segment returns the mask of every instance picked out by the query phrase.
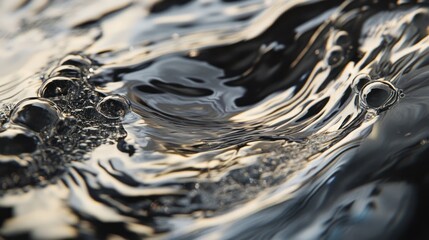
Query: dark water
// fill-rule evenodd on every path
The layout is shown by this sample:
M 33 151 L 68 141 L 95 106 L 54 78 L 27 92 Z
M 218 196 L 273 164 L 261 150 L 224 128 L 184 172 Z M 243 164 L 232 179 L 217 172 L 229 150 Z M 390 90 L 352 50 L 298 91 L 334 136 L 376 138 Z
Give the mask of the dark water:
M 5 238 L 162 239 L 427 239 L 429 174 L 429 36 L 429 8 L 425 1 L 214 0 L 74 1 L 23 0 L 0 2 L 0 236 Z

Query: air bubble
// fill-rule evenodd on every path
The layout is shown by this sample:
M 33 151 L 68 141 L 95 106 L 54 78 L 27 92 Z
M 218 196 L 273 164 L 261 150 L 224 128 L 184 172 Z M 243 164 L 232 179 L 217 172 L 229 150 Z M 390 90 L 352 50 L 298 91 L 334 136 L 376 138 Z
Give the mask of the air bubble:
M 344 48 L 346 48 L 351 44 L 351 40 L 349 34 L 345 31 L 338 31 L 334 36 L 334 40 L 333 40 L 335 45 L 338 45 Z
M 376 110 L 372 109 L 368 109 L 368 110 L 365 115 L 365 119 L 366 121 L 370 121 L 376 117 L 378 115 Z
M 344 55 L 343 50 L 340 46 L 336 45 L 329 49 L 326 56 L 326 63 L 332 67 L 336 67 L 340 65 L 344 60 Z
M 374 81 L 370 82 L 363 87 L 360 93 L 360 102 L 363 107 L 369 109 L 373 109 L 378 111 L 386 109 L 393 105 L 398 99 L 398 91 L 390 82 L 382 81 Z
M 358 93 L 361 91 L 363 87 L 371 81 L 371 77 L 369 75 L 365 74 L 359 74 L 353 79 L 352 83 L 352 87 L 355 92 Z
M 59 65 L 72 65 L 78 67 L 82 69 L 88 69 L 92 64 L 90 60 L 80 55 L 76 54 L 70 54 L 63 58 L 59 63 Z
M 109 96 L 104 98 L 103 100 L 98 103 L 96 108 L 98 112 L 108 119 L 118 119 L 124 117 L 126 113 L 130 110 L 130 105 L 129 101 L 125 98 L 119 95 L 112 95 L 114 96 Z
M 14 108 L 11 114 L 11 121 L 16 124 L 24 126 L 36 132 L 41 132 L 48 129 L 52 129 L 56 125 L 60 119 L 60 112 L 56 107 L 54 103 L 46 99 L 31 98 L 22 101 Z
M 39 142 L 36 136 L 33 135 L 20 129 L 8 129 L 0 133 L 0 155 L 18 155 L 24 153 L 30 153 L 34 152 L 37 148 Z
M 77 83 L 73 80 L 69 78 L 63 77 L 53 77 L 44 82 L 40 88 L 39 95 L 40 97 L 49 98 L 70 95 L 76 93 L 78 89 L 78 87 Z
M 75 66 L 69 65 L 64 65 L 56 68 L 50 73 L 49 77 L 61 76 L 69 78 L 75 78 L 79 79 L 82 78 L 82 73 L 81 69 Z

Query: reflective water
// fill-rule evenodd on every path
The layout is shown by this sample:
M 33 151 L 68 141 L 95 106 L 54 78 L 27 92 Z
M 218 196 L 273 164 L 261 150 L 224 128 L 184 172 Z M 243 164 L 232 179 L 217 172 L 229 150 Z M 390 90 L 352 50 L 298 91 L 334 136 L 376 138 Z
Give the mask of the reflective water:
M 429 80 L 429 9 L 426 1 L 364 1 L 220 0 L 68 1 L 0 1 L 0 106 L 0 236 L 8 238 L 97 238 L 215 239 L 426 239 L 429 234 L 425 228 L 428 194 Z

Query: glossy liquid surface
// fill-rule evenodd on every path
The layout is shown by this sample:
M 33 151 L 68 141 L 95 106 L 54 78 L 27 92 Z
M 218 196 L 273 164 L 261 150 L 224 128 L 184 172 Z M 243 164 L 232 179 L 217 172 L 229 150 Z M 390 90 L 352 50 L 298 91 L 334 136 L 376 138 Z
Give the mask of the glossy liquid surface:
M 429 75 L 429 8 L 425 2 L 397 1 L 186 0 L 182 1 L 55 1 L 0 1 L 0 235 L 6 237 L 59 238 L 85 238 L 92 239 L 122 237 L 128 239 L 152 238 L 159 239 L 387 239 L 404 238 L 425 239 L 428 235 L 424 224 L 429 212 L 426 203 L 428 199 Z

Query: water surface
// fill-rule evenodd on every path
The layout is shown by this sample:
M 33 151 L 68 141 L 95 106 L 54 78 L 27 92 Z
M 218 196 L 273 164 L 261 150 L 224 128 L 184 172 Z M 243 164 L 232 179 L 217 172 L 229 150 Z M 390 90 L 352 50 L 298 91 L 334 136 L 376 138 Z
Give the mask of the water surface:
M 428 151 L 429 40 L 428 36 L 429 10 L 426 1 L 242 0 L 126 1 L 60 1 L 31 0 L 0 3 L 0 167 L 0 236 L 7 238 L 31 238 L 224 239 L 426 239 Z

